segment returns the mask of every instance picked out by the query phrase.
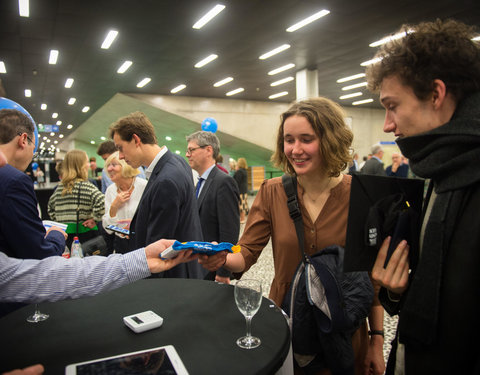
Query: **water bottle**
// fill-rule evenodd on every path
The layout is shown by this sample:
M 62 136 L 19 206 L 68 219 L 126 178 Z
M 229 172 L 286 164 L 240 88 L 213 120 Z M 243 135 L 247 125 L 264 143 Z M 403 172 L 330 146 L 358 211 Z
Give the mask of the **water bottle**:
M 72 258 L 76 257 L 83 258 L 83 253 L 80 242 L 78 237 L 74 237 L 74 238 L 71 249 L 70 256 Z
M 62 252 L 62 257 L 66 258 L 66 259 L 70 258 L 70 251 L 66 245 L 63 254 Z

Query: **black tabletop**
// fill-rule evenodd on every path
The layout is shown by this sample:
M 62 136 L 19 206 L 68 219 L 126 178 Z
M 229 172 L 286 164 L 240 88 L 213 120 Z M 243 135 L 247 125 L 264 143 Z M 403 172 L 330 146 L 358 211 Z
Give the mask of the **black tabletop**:
M 263 298 L 261 308 L 252 320 L 252 333 L 263 341 L 259 348 L 248 350 L 237 347 L 236 340 L 245 334 L 245 319 L 237 309 L 234 299 L 234 286 L 207 281 L 184 279 L 147 279 L 97 296 L 82 299 L 40 304 L 40 310 L 51 316 L 45 322 L 29 323 L 24 319 L 34 311 L 33 305 L 27 306 L 0 319 L 2 346 L 0 350 L 0 372 L 39 363 L 45 366 L 45 374 L 63 374 L 67 364 L 73 363 L 166 345 L 173 345 L 176 349 L 190 374 L 273 374 L 280 368 L 288 353 L 290 340 L 288 325 L 281 311 L 267 299 Z M 124 325 L 122 317 L 151 309 L 165 319 L 162 327 L 138 335 Z

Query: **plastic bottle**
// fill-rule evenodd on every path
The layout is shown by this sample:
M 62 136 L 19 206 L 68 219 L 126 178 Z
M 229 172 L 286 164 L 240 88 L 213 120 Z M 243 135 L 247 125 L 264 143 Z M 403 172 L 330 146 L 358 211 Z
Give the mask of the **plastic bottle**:
M 76 257 L 83 258 L 83 252 L 78 237 L 74 237 L 74 238 L 71 249 L 70 256 L 72 258 Z
M 65 248 L 65 249 L 63 253 L 62 252 L 62 257 L 67 258 L 67 259 L 70 258 L 70 251 L 66 245 Z

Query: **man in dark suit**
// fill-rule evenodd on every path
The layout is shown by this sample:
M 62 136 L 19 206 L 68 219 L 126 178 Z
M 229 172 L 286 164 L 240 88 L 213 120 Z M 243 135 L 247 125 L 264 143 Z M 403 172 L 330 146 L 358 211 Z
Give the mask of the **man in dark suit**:
M 382 159 L 384 152 L 382 147 L 379 143 L 372 146 L 372 157 L 368 160 L 366 162 L 362 168 L 361 171 L 362 174 L 375 175 L 385 176 L 386 174 L 384 169 L 384 165 L 381 159 Z
M 197 201 L 204 240 L 210 242 L 228 242 L 236 244 L 238 240 L 240 226 L 239 209 L 239 190 L 237 184 L 233 178 L 216 167 L 216 160 L 220 150 L 220 143 L 215 133 L 204 131 L 198 131 L 186 137 L 188 145 L 186 155 L 190 165 L 199 175 L 199 180 L 197 184 Z M 229 283 L 230 279 L 230 272 L 221 268 L 215 272 L 211 272 L 207 275 L 208 279 Z
M 135 112 L 121 118 L 110 126 L 110 136 L 114 141 L 119 153 L 120 159 L 124 159 L 132 168 L 146 167 L 146 175 L 148 182 L 130 225 L 130 232 L 129 249 L 133 250 L 147 245 L 161 238 L 174 239 L 181 241 L 199 241 L 203 240 L 194 189 L 192 172 L 184 159 L 170 152 L 165 145 L 160 147 L 157 143 L 154 127 L 146 115 L 140 112 Z M 157 277 L 182 278 L 203 278 L 207 271 L 200 266 L 196 260 L 188 263 L 184 263 L 162 273 Z
M 0 250 L 8 256 L 25 259 L 39 259 L 62 254 L 65 248 L 66 233 L 59 228 L 53 227 L 46 231 L 39 216 L 37 207 L 38 203 L 35 194 L 32 180 L 24 172 L 32 160 L 35 147 L 34 124 L 25 114 L 13 109 L 1 109 L 0 114 L 0 151 L 4 154 L 8 164 L 0 169 Z M 22 306 L 19 304 L 0 304 L 0 316 Z

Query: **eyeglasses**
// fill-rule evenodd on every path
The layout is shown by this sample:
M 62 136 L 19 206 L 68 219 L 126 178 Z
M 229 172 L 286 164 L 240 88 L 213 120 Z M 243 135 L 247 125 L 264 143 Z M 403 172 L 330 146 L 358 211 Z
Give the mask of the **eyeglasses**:
M 191 154 L 196 150 L 198 149 L 207 147 L 209 145 L 202 145 L 204 146 L 200 146 L 193 148 L 187 148 L 186 153 L 187 154 Z

